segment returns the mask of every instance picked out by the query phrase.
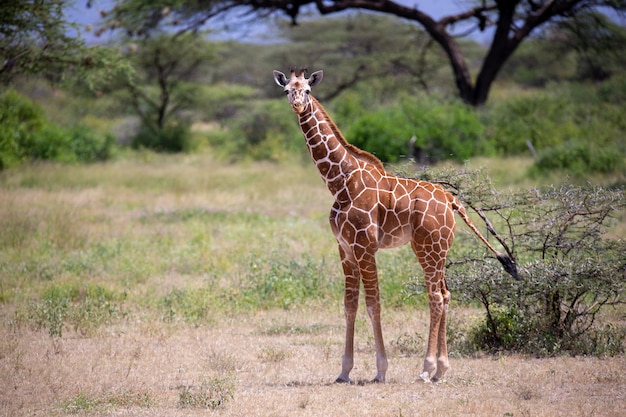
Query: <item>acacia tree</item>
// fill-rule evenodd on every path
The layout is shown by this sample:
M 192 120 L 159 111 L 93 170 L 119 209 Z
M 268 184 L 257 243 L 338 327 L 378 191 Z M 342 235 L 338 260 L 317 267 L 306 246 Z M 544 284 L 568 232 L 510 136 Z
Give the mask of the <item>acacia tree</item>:
M 82 41 L 67 34 L 71 27 L 62 13 L 67 2 L 63 1 L 45 2 L 28 0 L 26 1 L 3 1 L 0 10 L 0 81 L 8 84 L 17 74 L 31 74 L 59 72 L 69 65 L 81 64 L 82 57 L 79 52 L 83 52 L 84 45 Z
M 485 257 L 485 252 L 474 245 L 456 245 L 449 264 L 448 277 L 452 292 L 461 300 L 479 302 L 485 309 L 485 320 L 474 330 L 471 344 L 480 349 L 518 351 L 538 355 L 552 355 L 564 351 L 576 354 L 613 355 L 623 353 L 626 328 L 602 319 L 602 313 L 610 307 L 626 303 L 624 291 L 626 287 L 626 240 L 611 233 L 618 214 L 626 208 L 624 189 L 612 189 L 596 186 L 566 186 L 522 191 L 513 193 L 496 190 L 483 171 L 452 171 L 437 173 L 426 171 L 420 173 L 420 177 L 443 183 L 483 220 L 489 233 L 501 243 L 517 265 L 521 279 L 516 281 L 502 273 L 499 263 Z
M 133 69 L 131 73 L 121 73 L 117 79 L 105 86 L 109 91 L 119 93 L 123 102 L 127 103 L 141 122 L 141 132 L 135 139 L 134 145 L 167 151 L 179 151 L 185 149 L 187 138 L 186 125 L 181 118 L 181 114 L 191 108 L 196 102 L 197 88 L 193 81 L 202 75 L 203 67 L 213 59 L 214 50 L 209 43 L 188 33 L 176 35 L 161 33 L 157 36 L 150 37 L 128 45 L 125 55 Z
M 533 32 L 547 23 L 568 20 L 580 13 L 599 7 L 605 7 L 621 12 L 626 11 L 626 0 L 467 0 L 465 10 L 437 19 L 420 10 L 418 0 L 415 6 L 407 6 L 398 1 L 386 0 L 166 0 L 149 1 L 144 0 L 118 0 L 110 22 L 127 22 L 124 27 L 140 34 L 148 33 L 163 22 L 184 28 L 194 29 L 231 13 L 233 19 L 256 19 L 278 13 L 286 14 L 295 25 L 300 15 L 313 9 L 324 16 L 349 10 L 365 10 L 393 15 L 419 24 L 444 51 L 451 65 L 459 95 L 466 103 L 477 106 L 486 102 L 491 87 L 503 65 L 523 41 L 529 37 Z M 466 56 L 453 32 L 461 24 L 473 30 L 485 30 L 493 27 L 493 36 L 476 77 L 472 78 Z

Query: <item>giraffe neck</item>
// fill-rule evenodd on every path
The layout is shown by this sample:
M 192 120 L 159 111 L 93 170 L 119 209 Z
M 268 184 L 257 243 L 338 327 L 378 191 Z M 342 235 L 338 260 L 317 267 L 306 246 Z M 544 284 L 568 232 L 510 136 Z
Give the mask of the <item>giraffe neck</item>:
M 299 116 L 299 122 L 312 158 L 333 196 L 344 187 L 346 178 L 355 170 L 371 168 L 385 171 L 381 161 L 370 153 L 363 151 L 348 143 L 320 103 L 313 97 L 309 95 L 310 99 L 305 109 Z

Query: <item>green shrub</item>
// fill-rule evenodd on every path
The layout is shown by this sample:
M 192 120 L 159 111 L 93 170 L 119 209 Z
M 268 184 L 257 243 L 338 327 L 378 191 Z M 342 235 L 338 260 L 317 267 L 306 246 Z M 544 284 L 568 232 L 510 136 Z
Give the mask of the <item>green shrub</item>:
M 101 134 L 81 124 L 76 126 L 69 130 L 69 146 L 72 152 L 80 162 L 91 162 L 102 161 L 110 159 L 113 153 L 113 149 L 115 142 L 115 138 L 111 133 Z
M 608 235 L 615 215 L 626 208 L 626 200 L 623 190 L 598 187 L 564 187 L 505 194 L 494 190 L 488 178 L 472 177 L 459 177 L 468 184 L 456 185 L 466 206 L 480 208 L 495 224 L 495 230 L 508 233 L 498 237 L 507 245 L 505 249 L 516 263 L 520 276 L 519 282 L 507 275 L 498 262 L 491 258 L 484 258 L 484 249 L 479 245 L 456 245 L 453 249 L 455 260 L 448 274 L 451 289 L 458 299 L 482 304 L 486 314 L 483 322 L 471 331 L 470 344 L 489 351 L 510 350 L 544 356 L 567 352 L 573 354 L 613 355 L 623 353 L 626 332 L 622 325 L 607 329 L 605 324 L 600 322 L 601 312 L 609 307 L 624 303 L 624 257 L 626 242 L 612 238 Z M 458 177 L 447 182 L 459 184 Z M 602 349 L 603 341 L 611 346 Z
M 404 157 L 408 156 L 410 152 L 410 141 L 415 132 L 414 126 L 410 123 L 408 123 L 401 110 L 396 107 L 384 108 L 376 112 L 364 115 L 354 123 L 347 133 L 347 137 L 350 142 L 360 148 L 369 151 L 385 162 L 395 162 Z
M 566 97 L 558 97 L 548 93 L 534 93 L 528 95 L 524 95 L 496 103 L 491 102 L 485 114 L 486 118 L 483 122 L 487 129 L 487 135 L 493 143 L 497 152 L 504 155 L 516 155 L 529 153 L 527 141 L 531 143 L 535 149 L 540 150 L 563 143 L 568 140 L 579 136 L 579 130 L 574 120 L 572 107 Z
M 539 156 L 538 166 L 541 171 L 556 169 L 564 169 L 575 173 L 587 170 L 605 173 L 621 169 L 623 159 L 626 154 L 624 135 L 626 128 L 626 120 L 623 116 L 623 112 L 626 83 L 618 79 L 606 83 L 598 87 L 584 84 L 554 85 L 542 92 L 527 92 L 517 97 L 491 101 L 485 110 L 481 112 L 482 122 L 486 128 L 486 134 L 498 153 L 505 155 L 530 154 L 528 142 L 533 146 Z
M 181 289 L 174 289 L 159 300 L 159 307 L 163 314 L 162 317 L 164 321 L 171 322 L 181 319 L 188 323 L 198 324 L 210 317 L 211 307 L 217 307 L 217 301 L 215 295 L 216 292 L 208 289 L 187 290 Z
M 622 75 L 612 77 L 611 79 L 603 83 L 599 86 L 597 91 L 598 97 L 602 102 L 614 104 L 622 106 L 626 103 L 626 76 Z
M 37 106 L 31 101 L 12 90 L 9 90 L 0 97 L 0 169 L 18 164 L 25 158 L 23 144 L 32 141 L 32 137 L 40 131 L 46 122 L 45 117 L 41 108 Z
M 122 311 L 121 302 L 125 297 L 124 295 L 119 296 L 98 285 L 62 284 L 53 284 L 46 289 L 40 299 L 32 302 L 29 308 L 28 315 L 29 320 L 37 329 L 47 329 L 50 336 L 61 337 L 65 326 L 72 325 L 76 331 L 85 334 L 89 333 L 99 326 L 123 315 Z
M 624 168 L 624 154 L 615 146 L 606 145 L 604 146 L 595 146 L 591 144 L 577 141 L 572 141 L 546 149 L 540 153 L 534 166 L 531 170 L 531 175 L 554 170 L 562 170 L 572 174 L 581 176 L 590 173 L 611 173 Z
M 306 302 L 319 300 L 336 290 L 335 286 L 336 282 L 329 279 L 321 279 L 326 275 L 324 261 L 318 262 L 309 258 L 284 260 L 279 257 L 273 257 L 268 259 L 262 259 L 254 258 L 250 260 L 250 274 L 241 285 L 240 293 L 236 295 L 237 302 L 252 308 L 281 308 L 288 309 Z
M 198 387 L 184 387 L 179 394 L 178 407 L 185 409 L 193 408 L 216 409 L 221 407 L 228 402 L 234 399 L 236 386 L 234 375 L 230 373 L 224 375 L 218 374 L 212 377 L 204 377 Z
M 66 129 L 47 120 L 41 108 L 28 99 L 10 90 L 0 97 L 0 168 L 13 166 L 24 160 L 52 160 L 62 162 L 91 162 L 110 158 L 114 142 L 113 136 L 109 134 L 103 135 L 94 131 L 83 125 L 78 125 L 70 129 Z
M 395 105 L 389 106 L 363 116 L 356 121 L 348 131 L 347 136 L 352 143 L 361 148 L 373 153 L 382 160 L 388 162 L 395 162 L 405 157 L 410 156 L 423 163 L 450 159 L 458 161 L 463 161 L 475 155 L 491 153 L 490 146 L 483 138 L 483 128 L 474 110 L 457 101 L 442 102 L 434 99 L 420 98 L 418 99 L 406 99 Z
M 227 132 L 216 132 L 209 135 L 209 144 L 230 159 L 277 160 L 292 159 L 294 154 L 303 158 L 307 153 L 306 146 L 301 132 L 299 128 L 297 117 L 282 100 L 258 100 L 251 103 L 231 118 L 225 121 Z
M 180 152 L 192 150 L 193 146 L 192 136 L 189 128 L 185 123 L 177 122 L 171 122 L 161 128 L 152 125 L 142 124 L 136 136 L 131 141 L 131 147 L 135 149 L 145 148 L 159 152 Z

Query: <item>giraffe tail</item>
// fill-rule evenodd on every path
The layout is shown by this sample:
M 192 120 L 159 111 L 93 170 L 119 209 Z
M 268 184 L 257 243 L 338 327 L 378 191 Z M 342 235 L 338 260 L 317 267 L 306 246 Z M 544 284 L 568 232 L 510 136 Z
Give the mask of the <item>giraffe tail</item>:
M 475 226 L 469 217 L 464 207 L 457 198 L 451 195 L 453 201 L 451 201 L 453 210 L 456 211 L 466 224 L 487 247 L 487 248 L 493 252 L 497 259 L 502 265 L 505 271 L 515 279 L 520 281 L 520 277 L 518 273 L 516 264 L 510 256 L 504 253 L 497 251 Z

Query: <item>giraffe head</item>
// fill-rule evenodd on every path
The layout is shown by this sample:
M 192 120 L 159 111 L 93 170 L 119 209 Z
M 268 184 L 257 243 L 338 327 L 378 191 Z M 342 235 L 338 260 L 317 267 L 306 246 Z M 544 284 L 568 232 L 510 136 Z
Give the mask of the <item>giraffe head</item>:
M 317 71 L 311 74 L 309 78 L 305 78 L 305 70 L 300 70 L 298 75 L 296 75 L 296 71 L 292 69 L 289 80 L 281 71 L 273 71 L 274 79 L 278 85 L 284 88 L 284 92 L 287 96 L 288 100 L 291 105 L 294 112 L 298 114 L 303 112 L 310 100 L 309 95 L 311 88 L 321 82 L 323 75 L 323 71 Z

